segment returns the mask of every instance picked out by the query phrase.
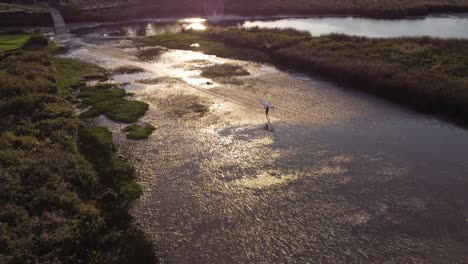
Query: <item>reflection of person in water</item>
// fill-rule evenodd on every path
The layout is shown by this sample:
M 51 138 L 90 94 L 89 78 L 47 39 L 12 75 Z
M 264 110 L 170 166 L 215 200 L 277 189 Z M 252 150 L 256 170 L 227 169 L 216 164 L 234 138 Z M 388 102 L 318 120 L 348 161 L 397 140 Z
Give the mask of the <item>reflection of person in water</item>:
M 264 130 L 272 132 L 273 131 L 273 127 L 272 127 L 270 119 L 268 115 L 269 109 L 271 108 L 267 107 L 266 110 L 267 122 L 264 127 Z
M 271 127 L 269 115 L 269 111 L 274 107 L 269 103 L 261 99 L 258 99 L 259 103 L 263 105 L 265 109 L 265 113 L 267 121 L 267 123 L 264 127 L 265 130 L 269 131 L 273 131 L 273 129 Z

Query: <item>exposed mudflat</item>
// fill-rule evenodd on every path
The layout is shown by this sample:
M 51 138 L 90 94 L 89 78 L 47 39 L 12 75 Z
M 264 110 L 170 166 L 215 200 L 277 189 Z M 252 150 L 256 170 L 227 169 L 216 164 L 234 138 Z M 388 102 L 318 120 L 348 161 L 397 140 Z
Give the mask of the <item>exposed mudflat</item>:
M 114 75 L 114 80 L 133 93 L 135 98 L 150 104 L 150 110 L 140 121 L 150 123 L 157 128 L 147 141 L 128 141 L 120 130 L 125 126 L 99 117 L 96 122 L 107 125 L 113 131 L 120 153 L 135 165 L 144 190 L 143 195 L 134 205 L 133 214 L 145 232 L 153 239 L 164 263 L 468 263 L 468 131 L 428 116 L 412 113 L 363 94 L 341 89 L 330 83 L 296 74 L 278 70 L 271 66 L 223 59 L 187 51 L 167 51 L 153 62 L 138 61 L 131 43 L 124 41 L 89 42 L 85 39 L 67 55 L 99 64 L 111 69 L 124 65 L 142 68 L 144 73 Z M 250 75 L 211 79 L 200 77 L 200 68 L 225 63 L 235 64 L 248 71 Z M 258 98 L 266 99 L 275 106 L 268 122 Z

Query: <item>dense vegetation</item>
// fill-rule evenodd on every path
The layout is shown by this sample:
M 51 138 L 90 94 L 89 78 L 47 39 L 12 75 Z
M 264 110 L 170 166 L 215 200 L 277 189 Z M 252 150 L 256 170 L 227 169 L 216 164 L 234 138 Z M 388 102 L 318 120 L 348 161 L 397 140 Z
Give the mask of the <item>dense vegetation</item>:
M 73 103 L 69 100 L 71 91 L 61 90 L 57 87 L 56 78 L 61 79 L 61 74 L 54 75 L 53 59 L 46 45 L 30 45 L 31 49 L 11 51 L 0 55 L 0 69 L 4 72 L 0 77 L 0 263 L 154 263 L 153 250 L 140 231 L 132 226 L 132 219 L 128 211 L 130 202 L 138 197 L 141 191 L 134 178 L 134 170 L 130 164 L 114 158 L 114 147 L 112 143 L 112 135 L 106 128 L 82 126 L 74 113 Z M 45 43 L 42 39 L 35 44 Z
M 187 49 L 187 39 L 203 39 L 210 42 L 224 43 L 226 48 L 234 52 L 243 47 L 267 54 L 274 63 L 281 66 L 294 67 L 304 71 L 322 75 L 345 86 L 367 91 L 406 105 L 422 111 L 448 114 L 459 121 L 468 122 L 468 40 L 451 40 L 433 39 L 425 37 L 421 38 L 373 39 L 340 35 L 332 35 L 320 37 L 312 37 L 307 33 L 290 30 L 266 30 L 255 28 L 249 30 L 243 29 L 229 28 L 231 29 L 214 29 L 204 33 L 187 32 L 171 36 L 167 35 L 148 37 L 142 41 L 147 45 L 162 45 L 172 48 L 180 48 Z M 212 50 L 200 47 L 201 51 L 216 55 Z M 241 56 L 228 54 L 231 58 L 242 58 Z

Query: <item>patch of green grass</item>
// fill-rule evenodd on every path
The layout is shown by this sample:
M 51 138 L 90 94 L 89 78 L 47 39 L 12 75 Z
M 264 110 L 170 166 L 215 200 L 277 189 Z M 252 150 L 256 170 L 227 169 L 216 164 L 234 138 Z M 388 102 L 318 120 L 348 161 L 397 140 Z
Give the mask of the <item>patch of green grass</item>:
M 121 66 L 114 69 L 112 71 L 113 74 L 131 74 L 143 72 L 145 71 L 143 68 L 131 65 L 124 65 L 126 66 Z
M 83 118 L 90 118 L 97 117 L 102 114 L 115 121 L 122 122 L 136 122 L 139 118 L 145 114 L 149 107 L 149 105 L 143 102 L 128 100 L 123 97 L 130 95 L 123 90 L 112 85 L 97 85 L 83 88 L 78 95 L 78 97 L 83 99 L 82 103 L 91 107 L 91 108 L 79 116 Z
M 146 139 L 152 134 L 155 129 L 155 127 L 149 124 L 147 124 L 143 126 L 135 124 L 127 126 L 121 130 L 126 133 L 126 138 L 128 139 L 137 140 Z
M 102 80 L 107 79 L 107 75 L 106 70 L 96 65 L 72 59 L 66 58 L 54 58 L 53 63 L 55 75 L 59 89 L 62 91 L 68 91 L 85 85 L 85 80 L 98 79 Z
M 179 94 L 181 95 L 170 95 L 164 100 L 160 102 L 161 109 L 165 112 L 166 115 L 170 117 L 177 118 L 190 119 L 199 118 L 203 116 L 209 112 L 209 108 L 201 98 L 197 96 L 191 95 Z
M 30 36 L 29 34 L 10 34 L 6 35 L 0 35 L 0 52 L 4 52 L 6 51 L 18 49 L 20 48 L 29 40 Z
M 150 61 L 155 59 L 159 57 L 160 55 L 166 51 L 164 48 L 156 47 L 150 47 L 152 48 L 147 48 L 139 49 L 136 55 L 139 58 L 146 61 Z
M 91 105 L 99 103 L 114 98 L 124 98 L 127 94 L 125 90 L 121 88 L 117 88 L 114 84 L 99 84 L 94 86 L 89 86 L 83 87 L 77 97 L 84 99 L 81 102 L 87 105 Z
M 205 34 L 193 32 L 184 32 L 186 33 L 169 34 L 165 34 L 147 37 L 137 41 L 141 44 L 149 46 L 161 46 L 172 49 L 176 49 L 197 51 L 206 54 L 226 58 L 231 58 L 243 60 L 250 60 L 267 62 L 270 61 L 270 57 L 264 52 L 247 48 L 237 48 L 228 46 L 220 42 L 212 40 Z M 198 44 L 199 46 L 194 46 L 191 44 Z
M 241 66 L 227 63 L 223 63 L 225 64 L 220 64 L 204 67 L 201 68 L 202 72 L 201 71 L 201 76 L 208 78 L 221 78 L 225 77 L 227 78 L 232 77 L 247 76 L 251 74 L 242 67 Z

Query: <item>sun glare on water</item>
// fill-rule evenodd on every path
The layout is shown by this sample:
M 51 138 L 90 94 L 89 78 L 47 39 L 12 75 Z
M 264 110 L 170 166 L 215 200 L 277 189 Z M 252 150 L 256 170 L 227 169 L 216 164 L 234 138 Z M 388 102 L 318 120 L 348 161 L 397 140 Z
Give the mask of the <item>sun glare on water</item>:
M 179 20 L 179 22 L 185 24 L 184 27 L 186 29 L 200 30 L 201 31 L 206 30 L 206 27 L 204 23 L 206 22 L 206 19 L 202 18 L 187 18 Z

